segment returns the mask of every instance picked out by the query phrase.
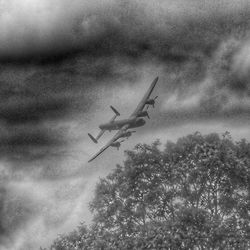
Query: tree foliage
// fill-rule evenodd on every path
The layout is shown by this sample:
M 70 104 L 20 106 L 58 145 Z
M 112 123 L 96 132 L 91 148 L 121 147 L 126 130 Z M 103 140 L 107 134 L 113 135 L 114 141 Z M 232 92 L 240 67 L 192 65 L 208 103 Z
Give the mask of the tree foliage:
M 63 236 L 55 241 L 52 248 L 57 250 L 76 249 L 249 249 L 250 243 L 250 145 L 245 139 L 235 143 L 227 132 L 221 137 L 217 134 L 211 134 L 204 136 L 198 133 L 181 138 L 176 143 L 168 142 L 162 151 L 160 142 L 156 141 L 150 145 L 144 144 L 138 144 L 133 151 L 126 151 L 127 158 L 123 166 L 119 165 L 105 178 L 100 179 L 96 187 L 94 199 L 90 204 L 90 208 L 94 216 L 93 223 L 90 228 L 83 227 L 69 235 Z

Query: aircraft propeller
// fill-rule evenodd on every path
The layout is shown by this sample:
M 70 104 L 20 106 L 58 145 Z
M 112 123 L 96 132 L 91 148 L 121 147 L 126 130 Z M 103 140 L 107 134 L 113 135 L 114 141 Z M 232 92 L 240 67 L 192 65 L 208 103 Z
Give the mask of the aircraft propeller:
M 152 105 L 154 109 L 155 105 L 154 107 L 155 103 L 155 101 L 158 97 L 157 95 L 155 98 L 150 100 L 151 102 L 152 103 L 148 104 L 146 110 L 148 110 L 149 106 Z

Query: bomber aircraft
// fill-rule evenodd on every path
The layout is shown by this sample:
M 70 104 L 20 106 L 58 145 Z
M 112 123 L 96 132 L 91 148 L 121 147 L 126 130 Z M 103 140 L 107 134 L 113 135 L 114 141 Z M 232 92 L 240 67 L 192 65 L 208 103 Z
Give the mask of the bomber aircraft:
M 145 94 L 133 113 L 131 114 L 129 118 L 120 120 L 115 120 L 117 116 L 120 116 L 120 114 L 114 107 L 110 106 L 112 110 L 113 110 L 115 114 L 112 118 L 108 123 L 102 124 L 98 127 L 101 129 L 99 133 L 95 139 L 89 132 L 88 134 L 91 139 L 94 143 L 97 143 L 99 138 L 103 135 L 105 131 L 119 130 L 118 131 L 111 140 L 94 155 L 88 162 L 90 162 L 100 155 L 104 151 L 109 147 L 116 147 L 118 150 L 125 138 L 129 137 L 136 131 L 129 131 L 129 129 L 138 127 L 143 126 L 146 122 L 142 117 L 149 117 L 147 110 L 151 104 L 154 108 L 155 101 L 158 96 L 152 99 L 151 100 L 150 96 L 158 80 L 158 77 L 156 77 Z M 146 110 L 143 110 L 146 105 L 147 105 Z M 120 139 L 122 139 L 121 141 L 117 141 Z

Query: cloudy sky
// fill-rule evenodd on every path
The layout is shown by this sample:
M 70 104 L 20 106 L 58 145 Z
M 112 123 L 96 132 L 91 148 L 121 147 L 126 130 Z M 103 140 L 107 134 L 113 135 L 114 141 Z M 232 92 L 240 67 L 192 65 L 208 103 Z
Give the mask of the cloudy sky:
M 213 132 L 222 133 L 228 130 L 236 141 L 246 137 L 250 141 L 250 35 L 250 4 L 248 0 L 157 0 L 153 1 L 131 0 L 98 0 L 94 1 L 76 0 L 0 0 L 0 178 L 0 248 L 6 250 L 37 249 L 41 246 L 47 247 L 58 234 L 72 231 L 82 220 L 89 224 L 92 216 L 88 210 L 88 203 L 91 199 L 96 182 L 110 172 L 117 163 L 122 163 L 125 158 L 123 151 L 132 148 L 139 142 L 151 142 L 158 138 L 164 143 L 168 140 L 174 141 L 182 136 L 199 131 L 205 134 Z M 120 151 L 109 149 L 89 165 L 86 161 L 113 135 L 106 133 L 97 147 L 88 139 L 87 132 L 97 135 L 99 124 L 110 119 L 113 115 L 108 105 L 114 105 L 124 117 L 131 113 L 155 76 L 160 76 L 153 95 L 158 95 L 156 108 L 150 111 L 151 118 L 144 127 L 139 129 L 135 135 L 123 144 Z

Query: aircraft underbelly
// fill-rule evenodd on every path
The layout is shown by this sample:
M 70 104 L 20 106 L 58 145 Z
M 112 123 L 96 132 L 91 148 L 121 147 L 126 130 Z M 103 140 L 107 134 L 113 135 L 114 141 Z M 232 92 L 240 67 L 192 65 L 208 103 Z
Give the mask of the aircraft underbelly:
M 145 123 L 146 122 L 133 122 L 135 123 L 131 123 L 129 127 L 130 128 L 134 128 L 143 126 Z
M 134 128 L 139 127 L 137 124 L 133 123 L 134 124 L 130 124 L 129 128 Z M 141 125 L 140 124 L 140 126 L 141 126 Z
M 130 122 L 127 120 L 119 120 L 121 121 L 117 121 L 110 123 L 101 125 L 100 127 L 101 129 L 110 130 L 117 130 L 121 129 L 124 125 L 128 124 Z
M 129 124 L 129 128 L 134 128 L 142 126 L 145 124 L 145 120 L 141 118 L 137 119 L 129 119 L 117 121 L 111 123 L 105 124 L 100 126 L 100 129 L 110 130 L 117 130 L 121 129 L 124 125 Z

